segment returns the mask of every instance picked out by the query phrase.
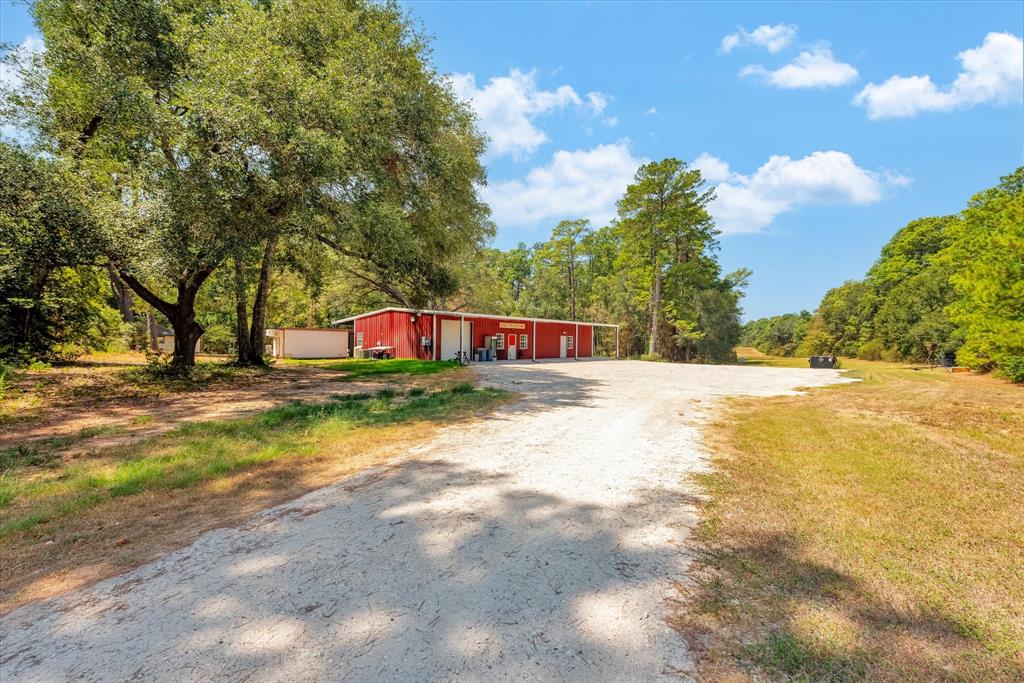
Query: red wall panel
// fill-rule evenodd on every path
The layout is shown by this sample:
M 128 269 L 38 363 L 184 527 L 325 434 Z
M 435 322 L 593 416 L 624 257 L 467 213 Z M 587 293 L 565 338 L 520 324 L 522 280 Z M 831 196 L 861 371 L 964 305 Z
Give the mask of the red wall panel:
M 418 343 L 421 336 L 433 337 L 433 315 L 416 314 L 394 311 L 385 311 L 354 320 L 355 344 L 358 344 L 359 333 L 363 332 L 363 347 L 371 347 L 381 345 L 394 347 L 394 354 L 397 357 L 429 359 L 429 349 L 425 349 Z
M 472 323 L 472 338 L 469 345 L 471 349 L 483 347 L 484 336 L 494 336 L 499 333 L 505 336 L 505 349 L 498 352 L 498 359 L 507 359 L 508 337 L 509 333 L 516 334 L 517 359 L 531 359 L 536 350 L 536 358 L 560 358 L 560 336 L 574 336 L 577 357 L 591 357 L 593 327 L 585 324 L 542 322 L 512 317 L 500 319 L 466 315 L 465 320 Z M 431 314 L 416 314 L 397 311 L 383 311 L 354 320 L 355 343 L 358 344 L 358 333 L 363 332 L 363 347 L 382 345 L 394 347 L 394 355 L 398 357 L 429 359 L 437 359 L 440 352 L 441 320 L 461 320 L 458 315 L 438 315 L 435 335 L 435 316 Z M 421 335 L 433 338 L 432 349 L 425 349 L 419 342 Z M 527 337 L 527 349 L 518 348 L 519 338 L 524 333 Z M 500 323 L 521 323 L 523 328 L 503 328 Z M 573 358 L 575 354 L 570 351 L 566 357 Z
M 537 322 L 537 345 L 536 358 L 558 358 L 560 354 L 560 336 L 562 332 L 562 327 L 559 323 Z
M 591 357 L 592 353 L 593 328 L 589 325 L 584 325 L 580 324 L 578 331 L 578 358 Z

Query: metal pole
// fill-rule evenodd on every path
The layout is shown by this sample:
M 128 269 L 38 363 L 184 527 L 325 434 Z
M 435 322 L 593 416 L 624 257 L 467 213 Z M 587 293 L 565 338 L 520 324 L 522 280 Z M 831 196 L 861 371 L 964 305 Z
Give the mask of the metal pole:
M 439 352 L 439 348 L 437 336 L 438 328 L 438 322 L 437 315 L 436 313 L 432 315 L 433 321 L 433 335 L 431 341 L 431 354 L 433 360 L 441 360 L 438 356 Z
M 531 344 L 532 358 L 532 362 L 536 362 L 536 347 L 537 343 L 536 328 L 536 321 L 535 318 L 532 322 L 532 337 Z
M 460 343 L 459 348 L 460 355 L 464 350 L 464 341 L 463 337 L 464 333 L 463 329 L 465 324 L 464 315 L 460 317 L 460 324 L 459 339 Z
M 577 322 L 575 325 L 573 342 L 574 350 L 574 360 L 578 360 L 578 334 L 579 326 Z
M 620 351 L 619 350 L 619 334 L 620 328 L 617 324 L 615 327 L 616 331 L 616 345 L 615 358 L 618 359 Z

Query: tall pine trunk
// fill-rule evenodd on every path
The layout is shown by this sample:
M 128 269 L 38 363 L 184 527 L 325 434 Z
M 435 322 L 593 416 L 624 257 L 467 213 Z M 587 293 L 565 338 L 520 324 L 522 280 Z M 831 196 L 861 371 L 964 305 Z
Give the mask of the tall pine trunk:
M 252 364 L 264 364 L 264 360 L 266 304 L 269 293 L 271 275 L 278 237 L 273 235 L 267 240 L 252 310 L 251 324 L 249 340 L 249 359 Z
M 244 263 L 241 257 L 234 257 L 234 288 L 236 303 L 236 332 L 237 360 L 239 364 L 248 364 L 251 356 L 249 341 L 247 286 L 244 269 Z
M 159 347 L 156 318 L 152 311 L 147 311 L 146 315 L 147 329 L 147 337 L 150 351 L 155 353 L 159 351 Z
M 660 264 L 658 243 L 659 235 L 655 230 L 652 242 L 651 257 L 653 269 L 653 277 L 650 310 L 650 332 L 649 351 L 651 355 L 658 353 L 659 348 L 658 343 L 658 320 L 660 313 L 660 306 L 662 290 L 662 275 Z
M 133 308 L 133 297 L 131 289 L 125 285 L 113 265 L 108 263 L 107 270 L 113 295 L 117 304 L 118 310 L 123 322 L 128 323 L 134 322 L 135 318 L 135 314 Z
M 576 286 L 575 269 L 573 265 L 569 265 L 569 270 L 570 305 L 570 320 L 574 321 L 577 319 L 576 315 Z

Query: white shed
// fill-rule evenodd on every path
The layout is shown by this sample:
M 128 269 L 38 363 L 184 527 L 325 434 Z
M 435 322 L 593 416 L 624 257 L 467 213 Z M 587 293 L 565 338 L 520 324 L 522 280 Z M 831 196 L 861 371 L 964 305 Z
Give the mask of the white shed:
M 174 353 L 175 339 L 174 330 L 160 326 L 156 326 L 155 331 L 155 337 L 157 348 L 161 353 L 170 354 Z M 201 353 L 201 346 L 202 338 L 196 341 L 195 353 Z
M 331 328 L 274 328 L 266 330 L 267 346 L 266 353 L 276 358 L 310 359 L 315 358 L 344 358 L 350 356 L 349 341 L 350 330 Z

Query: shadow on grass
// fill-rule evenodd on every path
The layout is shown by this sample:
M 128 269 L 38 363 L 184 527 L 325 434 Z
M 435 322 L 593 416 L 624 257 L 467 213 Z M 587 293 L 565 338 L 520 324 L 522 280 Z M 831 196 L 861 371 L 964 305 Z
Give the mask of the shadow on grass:
M 506 395 L 498 389 L 476 389 L 470 384 L 460 384 L 439 392 L 417 393 L 397 401 L 395 391 L 387 389 L 374 396 L 359 394 L 336 396 L 330 402 L 313 404 L 298 402 L 275 408 L 255 416 L 225 421 L 188 423 L 174 430 L 130 446 L 112 448 L 100 459 L 85 459 L 42 477 L 38 470 L 54 463 L 44 456 L 54 447 L 26 454 L 4 453 L 18 469 L 7 472 L 0 482 L 0 512 L 12 508 L 0 524 L 0 536 L 27 529 L 95 505 L 107 499 L 161 489 L 178 489 L 286 457 L 308 457 L 338 446 L 350 433 L 415 422 L 451 420 L 490 407 Z
M 993 676 L 1019 680 L 1024 671 L 1003 653 L 991 652 L 977 628 L 952 615 L 923 604 L 892 604 L 851 575 L 808 558 L 805 547 L 792 536 L 771 533 L 755 543 L 706 550 L 699 555 L 697 578 L 690 585 L 678 585 L 681 595 L 672 624 L 702 656 L 706 663 L 730 661 L 748 674 L 766 674 L 797 680 L 934 680 L 953 679 L 976 680 Z

